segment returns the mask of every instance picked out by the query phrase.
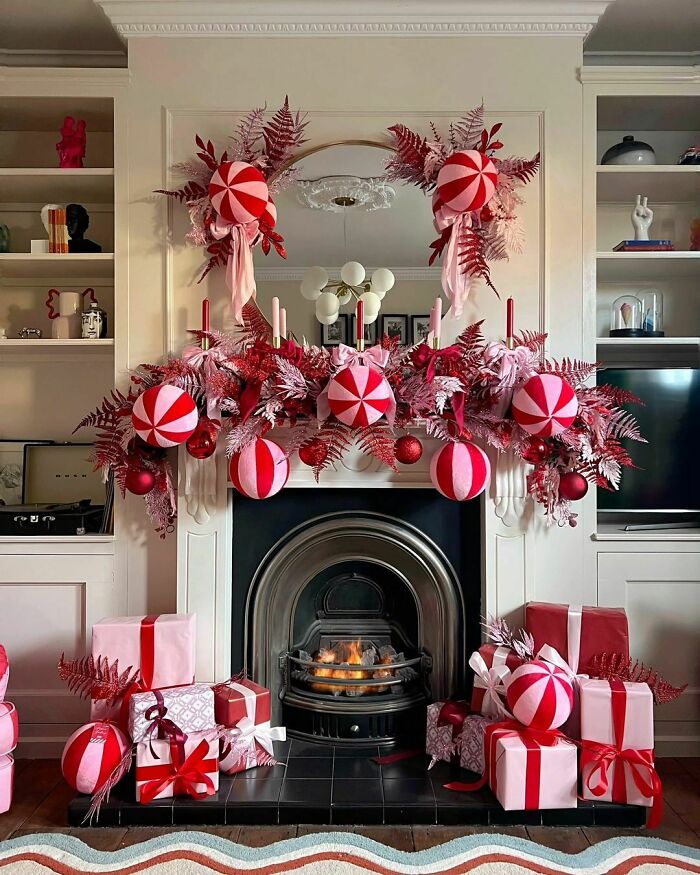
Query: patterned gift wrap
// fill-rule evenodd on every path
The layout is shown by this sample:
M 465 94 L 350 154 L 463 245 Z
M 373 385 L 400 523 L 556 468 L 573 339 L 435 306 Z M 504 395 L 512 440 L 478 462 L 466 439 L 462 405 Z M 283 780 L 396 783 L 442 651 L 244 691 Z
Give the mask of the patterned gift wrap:
M 436 762 L 441 761 L 450 762 L 459 751 L 460 740 L 459 731 L 461 727 L 456 727 L 452 724 L 439 725 L 442 710 L 446 703 L 441 701 L 427 705 L 426 740 L 426 753 L 431 756 L 430 769 L 434 766 Z
M 481 715 L 469 715 L 465 720 L 460 739 L 459 747 L 461 767 L 478 774 L 483 774 L 485 767 L 485 754 L 484 750 L 486 729 L 490 725 L 496 723 L 498 719 L 485 717 Z
M 159 706 L 166 709 L 167 718 L 186 734 L 213 729 L 216 723 L 214 713 L 214 693 L 211 687 L 205 684 L 193 685 L 160 690 L 156 692 L 152 691 L 132 694 L 129 703 L 129 733 L 135 743 L 141 742 L 149 730 L 156 716 L 155 707 Z

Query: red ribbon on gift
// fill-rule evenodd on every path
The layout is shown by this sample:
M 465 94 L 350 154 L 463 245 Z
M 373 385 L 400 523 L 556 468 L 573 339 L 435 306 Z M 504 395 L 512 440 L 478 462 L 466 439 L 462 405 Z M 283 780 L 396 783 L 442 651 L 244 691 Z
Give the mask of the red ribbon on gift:
M 415 349 L 411 353 L 411 359 L 415 367 L 420 368 L 427 366 L 426 377 L 427 382 L 433 382 L 436 375 L 437 364 L 441 361 L 457 360 L 461 359 L 462 354 L 460 349 L 457 345 L 453 345 L 440 349 L 432 349 L 426 343 L 422 343 Z
M 129 703 L 131 698 L 135 693 L 151 691 L 155 669 L 155 623 L 159 615 L 148 615 L 142 618 L 140 626 L 140 678 L 127 689 L 121 699 L 117 723 L 124 731 L 128 732 L 129 722 Z
M 180 762 L 184 759 L 184 747 L 187 736 L 171 719 L 166 716 L 168 711 L 161 691 L 157 690 L 153 692 L 156 698 L 156 704 L 148 708 L 145 713 L 145 720 L 151 721 L 143 740 L 148 739 L 151 754 L 155 759 L 159 759 L 152 745 L 154 737 L 161 739 L 169 739 L 172 751 L 173 745 L 177 748 Z
M 623 748 L 627 701 L 627 692 L 623 682 L 616 679 L 610 679 L 613 734 L 614 744 L 599 743 L 586 740 L 582 741 L 581 767 L 593 765 L 585 784 L 594 796 L 603 796 L 610 786 L 609 769 L 614 766 L 612 785 L 612 802 L 628 803 L 625 777 L 627 766 L 636 786 L 643 796 L 653 801 L 647 827 L 654 828 L 661 823 L 663 812 L 662 784 L 654 766 L 653 749 Z
M 140 788 L 140 802 L 146 804 L 152 801 L 160 793 L 172 784 L 174 795 L 188 795 L 196 799 L 202 799 L 215 793 L 214 784 L 208 774 L 218 772 L 218 759 L 207 757 L 210 747 L 208 740 L 202 740 L 192 752 L 183 760 L 177 746 L 171 744 L 172 763 L 136 767 L 136 783 L 144 782 Z M 198 784 L 204 784 L 206 788 L 203 792 L 195 789 Z
M 438 715 L 437 726 L 452 726 L 452 735 L 453 743 L 457 741 L 462 731 L 465 719 L 470 714 L 470 708 L 467 702 L 449 700 L 444 702 Z

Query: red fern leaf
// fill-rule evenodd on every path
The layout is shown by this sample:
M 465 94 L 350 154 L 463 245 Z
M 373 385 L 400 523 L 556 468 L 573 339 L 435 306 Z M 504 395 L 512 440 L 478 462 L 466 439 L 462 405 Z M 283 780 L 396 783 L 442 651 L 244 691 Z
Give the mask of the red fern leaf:
M 485 257 L 485 242 L 483 233 L 480 229 L 468 228 L 460 239 L 460 263 L 464 273 L 471 277 L 481 278 L 494 292 L 500 300 L 500 295 L 491 280 L 490 269 Z
M 422 137 L 402 124 L 397 124 L 388 129 L 393 136 L 395 152 L 387 165 L 387 171 L 390 179 L 401 179 L 415 184 L 424 190 L 429 189 L 433 183 L 425 179 L 425 161 L 430 151 L 426 138 Z
M 327 454 L 323 461 L 314 467 L 313 472 L 317 483 L 321 473 L 325 469 L 340 461 L 352 446 L 353 433 L 349 427 L 335 420 L 331 420 L 316 433 L 314 437 L 321 440 L 327 449 Z
M 631 682 L 646 683 L 650 688 L 656 705 L 663 704 L 674 700 L 680 697 L 687 687 L 687 683 L 678 688 L 671 684 L 657 671 L 652 667 L 648 667 L 637 660 L 633 661 L 622 653 L 601 652 L 595 655 L 585 670 L 592 677 L 610 680 L 618 680 Z
M 267 169 L 268 173 L 274 172 L 290 158 L 294 150 L 305 142 L 303 135 L 307 122 L 299 113 L 295 115 L 290 111 L 288 97 L 286 96 L 283 105 L 275 113 L 270 121 L 263 126 L 262 134 L 265 145 L 265 152 L 269 165 Z
M 94 700 L 104 700 L 111 703 L 122 697 L 125 693 L 139 678 L 139 671 L 130 666 L 124 671 L 120 673 L 117 660 L 111 664 L 104 656 L 78 658 L 66 661 L 65 654 L 61 654 L 58 666 L 59 677 L 68 684 L 68 689 L 82 698 L 90 698 Z
M 359 430 L 357 434 L 357 442 L 359 447 L 364 454 L 374 457 L 394 471 L 398 472 L 395 453 L 395 439 L 388 426 L 382 423 L 375 423 Z

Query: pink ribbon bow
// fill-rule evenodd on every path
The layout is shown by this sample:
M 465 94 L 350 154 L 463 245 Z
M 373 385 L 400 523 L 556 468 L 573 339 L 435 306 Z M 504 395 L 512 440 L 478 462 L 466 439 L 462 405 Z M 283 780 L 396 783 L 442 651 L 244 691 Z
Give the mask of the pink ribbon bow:
M 256 286 L 253 266 L 252 247 L 258 235 L 259 230 L 257 221 L 243 225 L 230 223 L 217 216 L 216 221 L 210 223 L 210 232 L 215 239 L 220 240 L 230 234 L 231 238 L 231 250 L 228 257 L 226 271 L 226 282 L 232 294 L 232 305 L 234 317 L 238 322 L 242 322 L 242 312 L 244 305 L 256 294 Z
M 205 396 L 207 407 L 207 415 L 209 419 L 221 423 L 221 417 L 218 398 L 211 396 L 209 387 L 217 371 L 217 363 L 224 361 L 224 355 L 218 345 L 205 350 L 196 345 L 190 345 L 183 350 L 182 359 L 195 368 L 201 368 L 205 377 Z
M 460 241 L 472 224 L 472 218 L 470 212 L 451 214 L 453 210 L 441 217 L 442 238 L 432 246 L 437 249 L 433 257 L 438 253 L 438 248 L 442 248 L 449 229 L 449 235 L 446 246 L 443 251 L 442 262 L 442 286 L 445 293 L 452 304 L 452 310 L 454 317 L 459 318 L 462 314 L 464 305 L 470 292 L 470 277 L 464 270 L 460 260 Z
M 498 382 L 491 385 L 491 392 L 496 402 L 494 412 L 503 417 L 511 402 L 514 389 L 517 385 L 523 383 L 536 373 L 535 363 L 536 359 L 536 354 L 526 346 L 520 346 L 510 349 L 503 343 L 499 341 L 492 341 L 485 348 L 483 357 L 487 370 L 498 377 Z

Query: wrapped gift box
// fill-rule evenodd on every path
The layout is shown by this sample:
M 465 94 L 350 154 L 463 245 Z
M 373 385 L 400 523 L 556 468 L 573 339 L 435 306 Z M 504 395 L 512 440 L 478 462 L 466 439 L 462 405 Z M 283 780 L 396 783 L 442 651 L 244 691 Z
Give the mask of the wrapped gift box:
M 487 727 L 497 722 L 497 718 L 489 718 L 482 715 L 469 715 L 465 719 L 459 741 L 460 767 L 482 775 L 485 769 L 485 735 Z
M 274 741 L 284 741 L 286 737 L 286 727 L 272 727 L 269 720 L 256 725 L 245 716 L 238 723 L 236 727 L 226 729 L 222 736 L 222 747 L 219 766 L 221 772 L 230 775 L 261 766 L 270 766 L 278 764 L 274 757 Z
M 634 779 L 635 770 L 645 785 L 651 784 L 654 759 L 653 695 L 647 684 L 597 679 L 581 679 L 580 684 L 581 722 L 581 769 L 583 798 L 634 804 L 650 807 L 654 804 L 654 797 L 644 793 Z
M 588 665 L 596 654 L 606 651 L 623 654 L 624 658 L 629 658 L 629 639 L 628 622 L 624 609 L 618 608 L 580 606 L 539 602 L 531 602 L 526 605 L 525 620 L 526 631 L 534 637 L 535 652 L 545 645 L 555 648 L 567 662 L 574 674 L 586 673 Z
M 0 755 L 5 755 L 11 753 L 18 743 L 19 729 L 17 712 L 15 706 L 9 702 L 0 702 Z
M 446 703 L 441 701 L 427 705 L 426 740 L 426 753 L 431 756 L 430 768 L 438 761 L 450 762 L 453 756 L 459 752 L 459 742 L 461 727 L 450 723 L 441 723 L 440 719 L 442 710 Z M 466 703 L 461 703 L 466 711 Z
M 0 814 L 5 813 L 10 809 L 12 803 L 14 778 L 14 759 L 10 754 L 0 756 Z
M 153 716 L 147 717 L 147 712 L 155 706 L 160 706 L 166 710 L 162 716 L 167 716 L 177 727 L 187 734 L 211 729 L 215 726 L 214 705 L 214 693 L 211 687 L 204 683 L 153 691 L 134 693 L 129 700 L 129 734 L 135 743 L 142 741 L 153 721 Z
M 487 670 L 503 665 L 511 671 L 524 662 L 512 648 L 491 644 L 484 644 L 479 648 L 478 653 L 484 663 Z M 494 714 L 492 704 L 486 696 L 487 688 L 486 684 L 477 672 L 475 677 L 471 701 L 471 710 L 475 713 L 481 713 L 487 716 L 499 716 Z M 507 704 L 503 695 L 502 700 L 504 706 Z
M 178 762 L 177 746 L 166 740 L 156 740 L 138 743 L 136 750 L 136 798 L 138 802 L 147 803 L 153 800 L 185 795 L 196 797 L 200 794 L 213 795 L 219 788 L 219 775 L 218 752 L 219 744 L 218 733 L 210 731 L 190 734 L 184 743 L 184 761 Z
M 4 700 L 9 680 L 9 661 L 4 646 L 0 643 L 0 700 Z
M 247 718 L 257 725 L 269 723 L 271 715 L 270 690 L 246 678 L 235 678 L 214 687 L 214 710 L 216 723 L 226 727 L 235 727 L 242 718 Z

